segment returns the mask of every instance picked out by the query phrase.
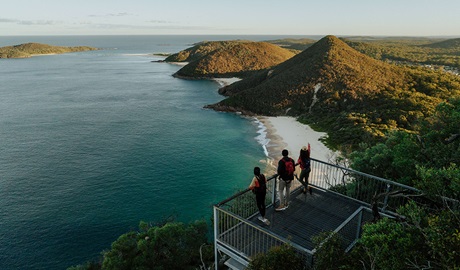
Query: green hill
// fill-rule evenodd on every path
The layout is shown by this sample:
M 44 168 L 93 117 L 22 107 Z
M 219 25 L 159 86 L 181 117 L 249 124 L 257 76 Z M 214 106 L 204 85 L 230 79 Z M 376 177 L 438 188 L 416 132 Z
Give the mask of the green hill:
M 296 55 L 289 50 L 284 49 L 280 47 L 266 42 L 234 41 L 225 42 L 218 42 L 206 43 L 202 45 L 198 45 L 189 50 L 190 54 L 185 59 L 195 59 L 178 71 L 175 76 L 183 78 L 204 78 L 227 77 L 246 77 L 256 71 L 268 68 L 276 65 Z M 178 59 L 176 56 L 174 59 Z
M 215 50 L 225 47 L 240 41 L 205 41 L 197 44 L 192 47 L 186 49 L 177 53 L 170 55 L 163 61 L 168 62 L 190 62 L 198 59 L 206 55 Z
M 305 38 L 298 39 L 286 38 L 287 39 L 268 40 L 264 42 L 266 42 L 274 44 L 286 49 L 289 49 L 297 51 L 302 51 L 306 49 L 312 45 L 316 42 L 316 40 Z
M 453 49 L 460 49 L 460 38 L 455 38 L 457 39 L 450 39 L 439 42 L 434 43 L 430 44 L 424 45 L 424 47 L 434 48 Z
M 30 57 L 35 55 L 52 54 L 59 54 L 71 52 L 88 51 L 93 50 L 97 50 L 97 48 L 89 47 L 86 46 L 70 47 L 54 46 L 45 44 L 35 43 L 27 43 L 18 45 L 2 47 L 0 49 L 0 58 L 25 58 Z
M 419 68 L 400 67 L 379 61 L 358 52 L 339 39 L 333 36 L 327 36 L 304 51 L 279 65 L 221 89 L 220 93 L 230 97 L 209 107 L 225 111 L 238 111 L 266 115 L 290 115 L 300 117 L 309 123 L 328 131 L 331 143 L 356 145 L 365 139 L 377 139 L 383 137 L 386 132 L 392 130 L 404 130 L 413 131 L 417 129 L 417 119 L 431 114 L 437 104 L 451 97 L 460 95 L 460 77 Z
M 343 39 L 348 45 L 362 53 L 372 57 L 378 60 L 382 60 L 400 64 L 413 65 L 431 65 L 446 66 L 460 68 L 460 47 L 459 43 L 460 39 L 453 39 L 440 41 L 439 39 L 388 39 L 382 39 L 355 41 L 356 39 Z

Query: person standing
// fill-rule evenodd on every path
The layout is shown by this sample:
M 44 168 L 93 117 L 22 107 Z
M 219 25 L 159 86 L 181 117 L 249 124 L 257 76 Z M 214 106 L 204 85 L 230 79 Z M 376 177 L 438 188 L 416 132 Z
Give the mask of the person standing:
M 257 218 L 268 226 L 270 224 L 269 220 L 265 218 L 266 209 L 265 200 L 267 187 L 266 185 L 267 181 L 265 175 L 260 173 L 260 168 L 255 166 L 254 171 L 254 176 L 250 185 L 249 188 L 250 189 L 255 193 L 257 206 L 259 210 L 260 216 Z
M 309 175 L 311 171 L 310 158 L 310 152 L 307 146 L 303 146 L 301 150 L 300 151 L 299 157 L 297 163 L 300 166 L 301 170 L 300 175 L 298 179 L 303 185 L 304 186 L 303 193 L 306 193 L 308 187 L 310 194 L 312 194 L 312 190 L 310 186 L 309 188 L 308 185 Z
M 278 165 L 277 171 L 279 178 L 279 187 L 278 185 L 279 190 L 280 204 L 275 210 L 280 211 L 287 209 L 289 205 L 290 195 L 290 191 L 291 183 L 294 178 L 295 162 L 293 159 L 288 156 L 289 154 L 288 150 L 284 149 L 282 153 L 283 158 L 279 160 Z M 284 190 L 285 192 L 285 198 L 284 195 Z

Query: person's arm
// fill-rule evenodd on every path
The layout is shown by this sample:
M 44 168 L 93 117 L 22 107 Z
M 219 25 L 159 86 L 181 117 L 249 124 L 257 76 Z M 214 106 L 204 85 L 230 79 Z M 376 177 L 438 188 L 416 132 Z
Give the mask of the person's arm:
M 253 178 L 250 185 L 249 184 L 249 189 L 251 189 L 251 190 L 255 188 L 256 185 L 255 180 L 256 182 L 256 177 L 253 177 Z
M 294 167 L 301 164 L 302 161 L 300 156 L 297 161 L 297 163 L 295 163 Z
M 282 175 L 284 171 L 284 167 L 282 166 L 284 166 L 284 162 L 281 160 L 279 160 L 278 164 L 277 173 L 280 177 Z

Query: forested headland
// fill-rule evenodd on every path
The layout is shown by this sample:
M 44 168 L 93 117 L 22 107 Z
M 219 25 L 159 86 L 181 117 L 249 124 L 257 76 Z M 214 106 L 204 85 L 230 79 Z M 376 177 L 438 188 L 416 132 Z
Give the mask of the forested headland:
M 31 57 L 36 55 L 55 54 L 59 54 L 73 52 L 87 51 L 98 50 L 97 48 L 86 46 L 67 47 L 63 46 L 54 46 L 46 44 L 36 43 L 27 43 L 18 45 L 2 47 L 0 49 L 0 58 L 26 58 Z
M 458 40 L 368 40 L 363 38 L 343 39 L 327 36 L 281 63 L 255 71 L 240 81 L 220 89 L 220 93 L 229 96 L 219 103 L 207 106 L 216 110 L 251 113 L 261 115 L 289 115 L 328 133 L 327 143 L 343 153 L 340 161 L 353 169 L 412 186 L 420 190 L 423 195 L 416 199 L 407 197 L 408 203 L 398 210 L 398 219 L 384 218 L 364 225 L 361 238 L 353 249 L 347 253 L 341 248 L 340 237 L 332 232 L 317 236 L 320 240 L 329 239 L 315 258 L 315 269 L 460 269 L 460 77 L 441 68 L 435 69 L 423 66 L 436 64 L 456 66 L 458 56 Z M 212 265 L 212 248 L 204 236 L 207 226 L 199 222 L 189 225 L 170 222 L 155 226 L 141 225 L 138 231 L 127 233 L 114 242 L 110 250 L 104 252 L 100 262 L 90 263 L 73 269 L 127 269 L 135 267 L 145 269 L 162 269 L 167 266 L 180 267 L 165 259 L 179 250 L 188 259 L 180 259 L 182 269 L 204 269 Z M 281 264 L 282 254 L 290 254 L 289 249 L 280 248 L 256 257 L 251 269 L 303 269 L 303 265 Z M 193 240 L 183 236 L 193 227 Z M 214 50 L 210 50 L 191 62 L 201 59 Z M 273 266 L 266 266 L 266 261 L 273 262 Z
M 218 78 L 241 77 L 249 77 L 257 71 L 265 69 L 279 64 L 294 56 L 294 52 L 266 42 L 238 41 L 215 41 L 200 43 L 190 48 L 170 56 L 165 59 L 166 62 L 190 62 L 173 75 L 181 78 L 192 79 Z

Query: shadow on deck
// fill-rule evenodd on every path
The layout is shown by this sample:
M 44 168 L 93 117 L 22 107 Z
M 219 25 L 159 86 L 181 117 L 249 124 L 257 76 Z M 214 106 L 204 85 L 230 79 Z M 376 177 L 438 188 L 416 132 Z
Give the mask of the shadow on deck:
M 293 194 L 291 194 L 291 202 L 288 209 L 279 212 L 275 211 L 272 205 L 267 210 L 266 216 L 270 221 L 270 225 L 267 226 L 257 219 L 257 215 L 249 219 L 249 220 L 260 226 L 267 228 L 270 231 L 284 238 L 288 239 L 292 242 L 309 250 L 314 250 L 314 245 L 312 241 L 312 237 L 326 231 L 334 231 L 342 224 L 363 205 L 357 202 L 336 194 L 317 189 L 313 189 L 312 196 L 308 193 L 304 194 L 298 190 Z M 366 210 L 367 214 L 364 221 L 372 220 L 372 214 Z

